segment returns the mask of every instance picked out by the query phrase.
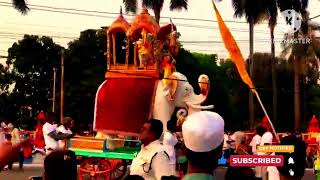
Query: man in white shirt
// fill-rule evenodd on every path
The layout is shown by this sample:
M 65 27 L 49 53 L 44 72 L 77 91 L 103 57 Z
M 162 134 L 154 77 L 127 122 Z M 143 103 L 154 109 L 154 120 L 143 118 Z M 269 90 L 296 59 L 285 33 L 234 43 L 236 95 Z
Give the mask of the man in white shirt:
M 177 169 L 176 168 L 176 152 L 175 147 L 178 142 L 178 139 L 176 133 L 175 135 L 176 129 L 176 124 L 175 122 L 170 120 L 170 121 L 167 122 L 167 129 L 168 131 L 163 133 L 163 145 L 165 145 L 167 149 L 166 150 L 167 154 L 168 153 L 170 160 L 170 165 L 173 170 Z
M 175 170 L 171 168 L 170 163 L 170 158 L 167 152 L 166 153 L 166 148 L 159 140 L 163 132 L 163 125 L 161 121 L 153 119 L 151 119 L 144 124 L 141 130 L 140 138 L 142 145 L 141 150 L 138 154 L 133 160 L 130 169 L 130 175 L 137 175 L 141 176 L 146 180 L 161 180 L 161 176 L 166 176 L 175 175 Z
M 256 135 L 252 138 L 252 142 L 251 140 L 250 145 L 252 148 L 253 155 L 254 153 L 256 156 L 257 152 L 257 146 L 261 144 L 261 139 L 264 134 L 265 134 L 266 130 L 263 126 L 258 126 L 256 129 L 256 133 L 255 131 Z
M 68 117 L 65 117 L 63 120 L 62 124 L 57 128 L 57 133 L 60 134 L 58 133 L 68 134 L 72 135 L 73 134 L 71 130 L 70 129 L 72 118 Z M 59 140 L 59 147 L 60 149 L 64 149 L 65 147 L 65 140 Z
M 2 122 L 1 125 L 2 128 L 5 129 L 12 129 L 13 128 L 13 124 L 7 121 L 6 122 Z
M 270 166 L 266 167 L 262 167 L 261 169 L 262 177 L 263 180 L 280 180 L 280 176 L 278 171 L 276 167 L 274 166 Z M 271 132 L 267 131 L 269 132 L 265 132 L 261 138 L 260 146 L 261 145 L 272 145 L 273 140 L 273 136 Z M 258 155 L 269 155 L 266 153 L 258 152 Z M 270 154 L 273 155 L 274 155 L 274 153 Z
M 43 126 L 43 134 L 46 146 L 45 145 L 46 153 L 47 154 L 48 154 L 57 149 L 58 147 L 58 142 L 59 140 L 71 138 L 73 135 L 61 133 L 59 133 L 56 131 L 57 127 L 57 125 L 53 123 L 57 122 L 57 114 L 55 113 L 48 113 L 46 118 L 46 122 Z
M 170 132 L 165 132 L 163 138 L 163 145 L 165 145 L 167 149 L 166 150 L 167 154 L 168 153 L 170 161 L 170 165 L 173 170 L 177 169 L 176 168 L 176 159 L 175 146 L 178 142 L 178 140 L 175 134 L 173 134 Z
M 188 160 L 188 170 L 186 176 L 184 176 L 183 180 L 215 180 L 216 178 L 213 174 L 215 169 L 218 167 L 218 160 L 222 154 L 222 149 L 224 138 L 224 121 L 222 117 L 218 114 L 213 112 L 205 111 L 199 111 L 201 112 L 196 112 L 188 116 L 182 127 L 182 132 L 183 134 L 186 152 L 186 156 Z
M 257 152 L 257 146 L 260 145 L 261 141 L 261 139 L 263 135 L 266 131 L 266 129 L 262 126 L 258 126 L 256 129 L 256 134 L 253 138 L 249 145 L 252 147 L 252 151 L 254 155 L 255 155 L 259 154 Z M 255 174 L 256 178 L 262 178 L 261 172 L 262 168 L 258 166 L 256 167 L 255 168 Z

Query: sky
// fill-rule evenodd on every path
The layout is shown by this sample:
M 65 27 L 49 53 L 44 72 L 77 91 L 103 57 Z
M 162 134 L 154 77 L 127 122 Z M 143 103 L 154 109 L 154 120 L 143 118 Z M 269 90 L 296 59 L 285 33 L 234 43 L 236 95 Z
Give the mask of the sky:
M 23 34 L 30 34 L 51 36 L 56 43 L 61 45 L 67 48 L 67 43 L 79 37 L 81 31 L 88 29 L 98 29 L 104 26 L 110 25 L 116 18 L 123 0 L 93 0 L 95 1 L 84 0 L 27 0 L 31 10 L 27 15 L 22 15 L 10 5 L 11 0 L 0 0 L 0 55 L 6 56 L 8 48 L 15 42 L 23 38 Z M 212 53 L 217 53 L 219 58 L 227 58 L 228 54 L 221 40 L 217 22 L 211 21 L 201 21 L 198 19 L 212 20 L 216 20 L 212 5 L 211 0 L 189 0 L 188 10 L 177 11 L 169 12 L 169 0 L 166 0 L 161 15 L 161 24 L 169 23 L 169 18 L 172 18 L 173 22 L 177 25 L 178 30 L 181 34 L 180 40 L 182 41 L 183 47 L 193 52 Z M 240 19 L 234 18 L 231 0 L 224 0 L 221 2 L 217 3 L 217 7 L 226 23 L 237 41 L 242 52 L 245 58 L 249 55 L 249 39 L 248 24 L 246 24 L 244 18 Z M 255 52 L 270 52 L 270 36 L 267 21 L 255 26 L 255 37 L 254 46 Z M 276 50 L 277 55 L 281 51 L 280 42 L 283 38 L 283 33 L 281 30 L 281 25 L 283 21 L 279 20 L 278 25 L 275 30 Z M 310 18 L 320 14 L 320 0 L 311 0 L 309 6 Z M 107 12 L 105 13 L 95 13 L 91 12 L 58 10 L 50 8 L 49 11 L 42 11 L 38 9 L 48 9 L 40 6 L 48 6 L 58 8 L 76 9 L 81 10 Z M 320 23 L 320 16 L 313 21 Z M 129 22 L 132 16 L 125 16 Z M 63 11 L 69 13 L 53 12 L 53 11 Z M 0 63 L 3 63 L 5 59 L 0 59 Z M 149 11 L 152 16 L 153 12 Z

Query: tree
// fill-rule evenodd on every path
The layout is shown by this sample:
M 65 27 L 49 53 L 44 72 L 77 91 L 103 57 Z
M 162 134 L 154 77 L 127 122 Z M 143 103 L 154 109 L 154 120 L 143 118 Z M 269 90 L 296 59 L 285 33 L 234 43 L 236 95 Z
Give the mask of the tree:
M 275 69 L 277 74 L 279 75 L 277 80 L 278 94 L 278 99 L 279 105 L 277 109 L 278 113 L 278 118 L 282 120 L 274 123 L 275 127 L 277 131 L 286 131 L 294 129 L 294 114 L 292 113 L 294 109 L 294 99 L 292 98 L 295 93 L 292 85 L 294 81 L 294 73 L 293 60 L 292 56 L 288 61 L 280 57 L 276 57 L 275 62 Z M 317 111 L 319 106 L 319 93 L 320 91 L 318 83 L 319 74 L 317 66 L 314 65 L 311 60 L 307 63 L 300 69 L 303 69 L 303 81 L 301 81 L 302 93 L 302 97 L 301 101 L 304 106 L 300 106 L 300 110 L 304 115 L 304 123 L 301 124 L 307 124 L 307 121 L 314 115 L 318 115 Z M 269 53 L 254 53 L 253 59 L 255 64 L 253 73 L 256 78 L 256 87 L 266 108 L 267 112 L 270 112 L 272 109 L 272 96 L 273 92 L 272 88 L 272 75 L 271 68 L 273 68 L 271 59 L 274 57 Z M 257 108 L 255 112 L 259 118 L 263 118 L 264 114 L 261 108 Z
M 253 67 L 253 61 L 252 63 L 254 48 L 253 42 L 254 38 L 254 25 L 268 18 L 268 10 L 269 9 L 264 6 L 266 5 L 264 1 L 248 0 L 232 0 L 232 2 L 234 10 L 234 16 L 240 18 L 244 16 L 249 24 L 249 30 L 250 52 L 250 76 L 254 79 L 252 71 Z M 250 122 L 250 126 L 253 126 L 255 116 L 254 115 L 254 99 L 253 94 L 250 90 L 249 93 L 249 102 Z
M 59 53 L 61 49 L 60 45 L 55 44 L 51 38 L 43 36 L 44 37 L 40 37 L 32 35 L 25 35 L 22 40 L 20 40 L 12 45 L 12 46 L 8 51 L 8 55 L 7 64 L 12 65 L 13 69 L 12 72 L 14 76 L 14 80 L 15 86 L 12 93 L 12 97 L 17 101 L 12 103 L 16 104 L 17 108 L 24 106 L 31 106 L 34 113 L 38 112 L 36 111 L 44 110 L 46 111 L 51 105 L 52 91 L 53 67 L 59 67 L 60 59 Z
M 27 5 L 25 0 L 12 0 L 14 8 L 23 14 L 27 14 L 29 10 L 29 7 Z
M 286 53 L 290 52 L 293 60 L 294 74 L 294 107 L 295 107 L 294 111 L 295 115 L 295 128 L 300 128 L 301 124 L 301 114 L 300 109 L 301 104 L 300 99 L 301 101 L 300 87 L 301 83 L 300 82 L 300 71 L 301 71 L 300 67 L 302 62 L 304 58 L 308 56 L 306 53 L 310 46 L 306 43 L 303 44 L 298 42 L 299 43 L 284 43 L 284 52 Z M 293 9 L 297 12 L 301 14 L 302 18 L 302 22 L 301 29 L 293 34 L 295 35 L 293 36 L 287 35 L 287 40 L 289 39 L 304 38 L 308 37 L 308 30 L 309 28 L 308 23 L 308 19 L 309 19 L 307 10 L 306 10 L 308 6 L 308 0 L 291 0 L 289 1 L 278 1 L 278 5 L 281 12 L 282 11 L 289 9 Z
M 9 70 L 9 69 L 8 65 L 6 65 L 0 64 L 0 95 L 3 94 L 4 94 L 8 93 L 9 87 L 12 83 L 13 79 L 13 75 Z
M 66 51 L 65 64 L 65 115 L 70 116 L 82 123 L 92 123 L 93 121 L 95 98 L 96 93 L 99 86 L 105 79 L 104 77 L 107 67 L 106 58 L 104 54 L 107 49 L 106 35 L 106 31 L 100 31 L 89 29 L 81 32 L 79 39 L 70 42 Z
M 160 16 L 161 12 L 164 2 L 164 0 L 142 0 L 142 6 L 148 8 L 152 9 L 154 11 L 155 17 L 156 22 L 159 23 L 160 21 Z M 171 0 L 170 3 L 170 10 L 176 10 L 187 9 L 188 5 L 188 0 Z M 137 0 L 123 0 L 124 5 L 127 12 L 132 12 L 136 13 L 137 7 Z
M 274 30 L 277 23 L 277 19 L 278 11 L 277 4 L 276 0 L 268 0 L 270 1 L 266 1 L 266 5 L 269 18 L 269 28 L 270 32 L 271 48 L 271 53 L 272 57 L 271 62 L 272 82 L 273 94 L 273 111 L 272 109 L 273 115 L 273 122 L 277 122 L 277 88 L 276 63 L 275 51 Z
M 248 112 L 246 108 L 240 104 L 246 103 L 248 98 L 247 94 L 248 88 L 242 81 L 239 75 L 237 70 L 232 61 L 228 61 L 221 63 L 219 67 L 216 62 L 217 58 L 217 54 L 212 54 L 192 53 L 184 49 L 180 49 L 178 56 L 176 58 L 176 65 L 177 71 L 187 76 L 188 80 L 195 89 L 195 92 L 199 93 L 198 80 L 199 75 L 204 74 L 208 75 L 211 83 L 210 91 L 207 99 L 202 105 L 214 105 L 213 111 L 219 113 L 224 119 L 226 123 L 226 129 L 231 130 L 236 130 L 243 129 L 246 127 L 242 125 L 247 123 L 247 116 Z

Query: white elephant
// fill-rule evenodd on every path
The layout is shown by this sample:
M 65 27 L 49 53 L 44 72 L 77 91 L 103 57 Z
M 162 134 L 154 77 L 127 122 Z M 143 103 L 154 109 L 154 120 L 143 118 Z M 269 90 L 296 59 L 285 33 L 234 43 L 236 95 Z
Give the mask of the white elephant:
M 176 107 L 187 108 L 188 114 L 205 109 L 211 108 L 214 106 L 201 106 L 201 103 L 206 100 L 209 89 L 209 78 L 205 75 L 201 75 L 199 78 L 201 92 L 199 95 L 195 94 L 193 88 L 189 83 L 184 75 L 178 72 L 174 72 L 166 79 L 152 81 L 157 83 L 152 87 L 150 86 L 147 90 L 151 92 L 141 93 L 145 90 L 143 89 L 136 90 L 137 84 L 129 83 L 124 86 L 123 83 L 124 80 L 120 78 L 105 80 L 98 89 L 95 102 L 94 125 L 94 129 L 98 131 L 104 131 L 110 133 L 139 133 L 142 123 L 149 118 L 159 119 L 163 124 L 165 133 L 167 130 L 167 123 L 170 119 Z M 138 106 L 133 102 L 138 100 L 145 97 L 143 106 Z M 123 97 L 118 101 L 112 93 L 119 94 L 119 92 L 123 93 Z M 118 93 L 114 93 L 118 90 L 112 86 L 119 86 Z M 127 82 L 134 81 L 128 77 Z M 130 102 L 126 102 L 126 98 L 131 99 Z M 148 100 L 152 104 L 145 104 Z M 156 90 L 155 95 L 152 89 Z M 139 81 L 139 83 L 143 83 L 145 81 Z M 131 109 L 135 109 L 132 112 Z
M 167 131 L 167 123 L 170 119 L 175 109 L 175 107 L 179 107 L 184 108 L 188 110 L 188 115 L 194 112 L 200 111 L 204 109 L 212 109 L 214 105 L 206 106 L 200 106 L 206 99 L 208 94 L 209 88 L 209 80 L 208 76 L 204 75 L 200 75 L 199 80 L 198 78 L 200 88 L 201 90 L 199 95 L 195 94 L 193 88 L 188 81 L 185 75 L 178 72 L 174 72 L 170 77 L 168 83 L 164 83 L 163 81 L 159 81 L 157 87 L 154 104 L 153 113 L 153 119 L 159 119 L 163 124 L 164 128 L 164 132 Z

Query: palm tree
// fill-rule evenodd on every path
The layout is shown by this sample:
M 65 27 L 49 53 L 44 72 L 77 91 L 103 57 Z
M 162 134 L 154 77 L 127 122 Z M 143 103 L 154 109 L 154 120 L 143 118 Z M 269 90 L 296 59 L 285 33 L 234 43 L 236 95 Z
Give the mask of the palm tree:
M 155 17 L 156 22 L 159 23 L 160 21 L 160 16 L 161 12 L 164 2 L 164 0 L 142 0 L 142 6 L 148 8 L 152 9 L 154 11 Z M 171 0 L 170 3 L 170 10 L 176 10 L 187 9 L 188 5 L 188 0 Z M 132 12 L 136 13 L 137 7 L 137 0 L 123 0 L 124 5 L 127 12 Z
M 263 1 L 249 0 L 232 0 L 232 2 L 234 10 L 234 16 L 238 18 L 240 18 L 245 17 L 248 23 L 249 23 L 249 27 L 250 55 L 250 63 L 250 75 L 254 80 L 253 73 L 253 60 L 252 62 L 253 57 L 254 45 L 253 46 L 254 34 L 254 25 L 263 21 L 267 19 L 268 15 L 267 7 L 266 9 L 265 6 L 265 2 Z M 250 126 L 253 126 L 254 122 L 254 95 L 250 90 L 249 96 L 249 100 Z
M 14 8 L 23 14 L 28 14 L 26 13 L 30 10 L 29 9 L 27 5 L 25 0 L 12 0 Z
M 302 62 L 306 59 L 307 55 L 306 53 L 310 45 L 306 44 L 302 44 L 296 43 L 291 46 L 290 45 L 285 48 L 285 52 L 290 52 L 292 56 L 293 61 L 294 77 L 294 107 L 295 127 L 296 129 L 300 128 L 301 124 L 300 92 L 300 82 L 301 66 Z M 301 14 L 302 18 L 302 23 L 300 31 L 297 31 L 292 38 L 304 37 L 304 38 L 308 37 L 308 28 L 309 30 L 308 21 L 308 17 L 309 13 L 307 12 L 308 0 L 287 0 L 289 1 L 278 0 L 278 6 L 281 12 L 282 11 L 289 9 L 293 9 L 297 12 Z M 287 50 L 289 49 L 290 51 Z
M 271 51 L 272 59 L 271 63 L 272 79 L 273 97 L 273 121 L 276 122 L 277 120 L 277 90 L 276 71 L 276 67 L 275 62 L 276 64 L 274 37 L 274 30 L 277 23 L 278 9 L 276 0 L 268 0 L 270 1 L 266 1 L 266 5 L 269 18 L 269 25 L 271 41 Z

